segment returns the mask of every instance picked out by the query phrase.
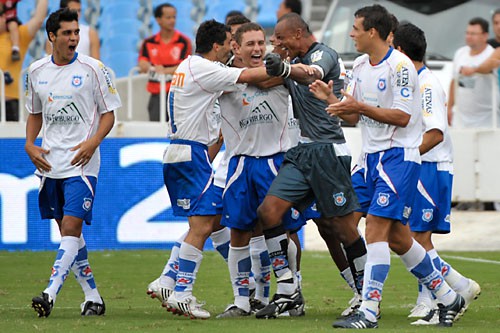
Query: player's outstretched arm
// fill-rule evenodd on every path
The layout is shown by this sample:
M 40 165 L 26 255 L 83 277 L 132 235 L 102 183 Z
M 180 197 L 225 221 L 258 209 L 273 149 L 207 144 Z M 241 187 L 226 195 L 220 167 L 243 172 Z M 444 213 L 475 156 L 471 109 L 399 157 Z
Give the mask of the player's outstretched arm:
M 79 150 L 71 162 L 72 165 L 77 166 L 84 166 L 89 162 L 93 155 L 95 151 L 102 141 L 111 130 L 114 124 L 115 119 L 113 111 L 101 114 L 99 126 L 96 134 L 87 140 L 82 142 L 76 146 L 71 149 L 71 151 Z
M 26 23 L 27 25 L 30 36 L 35 36 L 36 32 L 40 29 L 47 15 L 48 1 L 49 0 L 38 0 L 38 2 L 33 17 Z
M 26 125 L 26 137 L 25 150 L 29 157 L 32 162 L 38 170 L 42 172 L 51 170 L 51 165 L 45 160 L 44 155 L 49 153 L 49 151 L 40 147 L 35 145 L 35 141 L 42 127 L 42 112 L 37 114 L 29 114 Z

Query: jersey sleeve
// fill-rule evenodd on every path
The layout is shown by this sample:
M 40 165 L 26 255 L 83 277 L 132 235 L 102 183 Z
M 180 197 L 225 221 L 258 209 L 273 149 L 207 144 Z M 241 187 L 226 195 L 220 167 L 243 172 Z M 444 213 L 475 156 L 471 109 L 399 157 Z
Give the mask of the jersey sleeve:
M 38 114 L 42 112 L 42 104 L 39 96 L 36 92 L 33 85 L 33 74 L 29 70 L 26 76 L 25 86 L 26 96 L 25 103 L 25 107 L 28 112 L 32 114 Z
M 97 64 L 96 72 L 97 77 L 95 86 L 94 87 L 94 99 L 96 103 L 97 107 L 97 111 L 100 113 L 104 113 L 116 110 L 117 108 L 121 107 L 121 101 L 118 92 L 113 83 L 106 67 L 100 60 Z
M 406 59 L 401 59 L 394 68 L 392 77 L 393 103 L 391 108 L 400 110 L 408 114 L 412 115 L 412 108 L 414 95 L 418 86 L 418 77 L 413 65 Z
M 426 83 L 421 84 L 421 88 L 422 108 L 425 132 L 427 132 L 433 129 L 437 129 L 444 133 L 446 126 L 446 116 L 447 112 L 446 108 L 444 91 L 440 87 L 437 82 L 431 82 L 428 79 Z
M 236 83 L 240 75 L 244 68 L 240 68 L 228 67 L 220 63 L 206 62 L 203 67 L 203 70 L 193 75 L 194 81 L 198 81 L 202 89 L 206 90 L 213 93 L 224 91 L 236 91 L 242 89 L 242 85 Z

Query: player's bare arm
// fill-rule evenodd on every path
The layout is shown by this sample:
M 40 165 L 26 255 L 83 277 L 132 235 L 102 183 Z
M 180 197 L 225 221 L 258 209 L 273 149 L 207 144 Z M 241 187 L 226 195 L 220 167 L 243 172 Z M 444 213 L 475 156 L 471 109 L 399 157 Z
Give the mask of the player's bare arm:
M 436 146 L 444 140 L 444 136 L 442 131 L 438 129 L 435 128 L 428 131 L 424 133 L 421 145 L 420 144 L 419 149 L 420 155 L 422 155 L 426 153 Z
M 26 138 L 25 149 L 30 159 L 37 169 L 42 172 L 47 172 L 51 170 L 51 165 L 45 160 L 44 155 L 49 154 L 49 151 L 40 147 L 35 145 L 35 141 L 42 127 L 43 120 L 41 112 L 38 114 L 30 114 L 28 117 L 26 127 Z
M 108 112 L 101 115 L 99 126 L 96 134 L 87 140 L 82 142 L 75 147 L 71 148 L 71 151 L 78 151 L 77 153 L 71 162 L 72 165 L 77 166 L 84 166 L 89 162 L 93 155 L 95 151 L 102 141 L 110 131 L 113 127 L 115 118 L 114 116 L 114 112 Z
M 30 36 L 35 36 L 36 33 L 40 28 L 42 26 L 47 15 L 48 1 L 49 0 L 39 0 L 37 5 L 35 9 L 34 15 L 32 17 L 26 24 L 27 25 Z
M 460 74 L 468 76 L 478 73 L 481 74 L 488 74 L 495 70 L 496 68 L 500 67 L 500 48 L 496 48 L 494 52 L 490 55 L 491 56 L 487 59 L 477 67 L 462 67 L 460 70 Z

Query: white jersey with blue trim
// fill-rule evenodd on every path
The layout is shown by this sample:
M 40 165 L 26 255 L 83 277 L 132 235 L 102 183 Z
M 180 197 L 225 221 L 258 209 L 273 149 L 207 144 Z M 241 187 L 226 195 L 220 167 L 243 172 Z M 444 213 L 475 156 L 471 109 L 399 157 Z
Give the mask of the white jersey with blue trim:
M 214 106 L 217 100 L 223 91 L 234 91 L 242 89 L 247 86 L 236 83 L 241 73 L 244 69 L 228 67 L 220 63 L 211 61 L 198 55 L 192 55 L 180 63 L 173 76 L 167 105 L 170 118 L 169 125 L 170 138 L 194 141 L 210 146 L 218 140 L 220 126 L 220 114 Z
M 352 91 L 355 99 L 369 105 L 382 108 L 398 109 L 412 116 L 406 128 L 380 122 L 360 114 L 360 120 L 363 142 L 362 151 L 366 153 L 373 153 L 396 147 L 407 148 L 418 148 L 422 140 L 422 123 L 421 104 L 417 72 L 412 62 L 407 56 L 391 47 L 384 59 L 379 64 L 371 65 L 367 54 L 361 56 L 356 59 L 353 66 L 352 75 L 347 90 Z
M 431 162 L 453 162 L 453 149 L 448 127 L 446 100 L 446 95 L 436 76 L 425 66 L 418 71 L 420 90 L 422 101 L 422 112 L 424 124 L 424 133 L 434 129 L 440 130 L 443 134 L 443 141 L 422 156 L 422 161 Z
M 235 155 L 242 155 L 259 157 L 273 155 L 281 152 L 285 152 L 292 147 L 289 130 L 289 94 L 287 89 L 282 86 L 278 86 L 262 90 L 254 86 L 249 86 L 243 91 L 231 92 L 220 97 L 220 102 L 222 121 L 221 127 L 227 148 Z
M 36 114 L 42 114 L 43 119 L 42 136 L 43 134 L 42 147 L 50 151 L 44 157 L 52 167 L 51 171 L 44 172 L 43 175 L 52 178 L 64 178 L 84 175 L 97 177 L 100 166 L 100 157 L 98 147 L 88 164 L 83 167 L 75 167 L 70 163 L 78 151 L 69 150 L 93 136 L 98 128 L 101 114 L 113 111 L 121 107 L 121 100 L 104 65 L 100 61 L 85 55 L 76 54 L 74 58 L 68 65 L 58 65 L 54 63 L 50 55 L 35 62 L 29 67 L 26 85 L 26 108 L 29 113 Z M 41 174 L 38 170 L 37 174 Z

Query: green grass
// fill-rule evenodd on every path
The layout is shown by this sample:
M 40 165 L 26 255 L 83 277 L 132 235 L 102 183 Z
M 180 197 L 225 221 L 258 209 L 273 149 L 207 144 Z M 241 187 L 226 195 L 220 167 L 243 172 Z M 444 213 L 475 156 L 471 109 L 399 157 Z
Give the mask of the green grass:
M 183 317 L 174 316 L 164 310 L 158 301 L 149 299 L 145 293 L 147 284 L 160 274 L 168 252 L 143 250 L 145 251 L 98 251 L 90 253 L 91 264 L 101 293 L 106 302 L 107 310 L 105 317 L 82 318 L 79 314 L 79 306 L 83 299 L 81 290 L 73 277 L 68 278 L 52 313 L 49 318 L 37 318 L 30 306 L 32 297 L 38 294 L 45 288 L 55 252 L 0 252 L 0 332 L 210 332 L 332 332 L 331 323 L 346 306 L 352 295 L 341 278 L 326 252 L 304 252 L 302 261 L 303 291 L 306 302 L 306 316 L 298 318 L 281 318 L 274 320 L 258 320 L 254 318 L 193 320 Z M 441 254 L 445 259 L 462 273 L 476 280 L 482 286 L 482 294 L 470 307 L 465 316 L 451 329 L 455 332 L 500 332 L 500 265 L 486 262 L 472 262 L 453 258 L 446 255 L 500 261 L 500 252 L 454 252 Z M 382 305 L 382 318 L 379 322 L 379 332 L 442 332 L 442 328 L 412 327 L 407 315 L 416 297 L 416 281 L 405 269 L 398 258 L 393 257 L 391 270 L 384 289 L 384 299 Z M 206 307 L 214 316 L 224 310 L 225 306 L 232 301 L 232 293 L 226 265 L 215 252 L 206 252 L 195 287 L 195 295 L 201 300 L 207 301 Z

